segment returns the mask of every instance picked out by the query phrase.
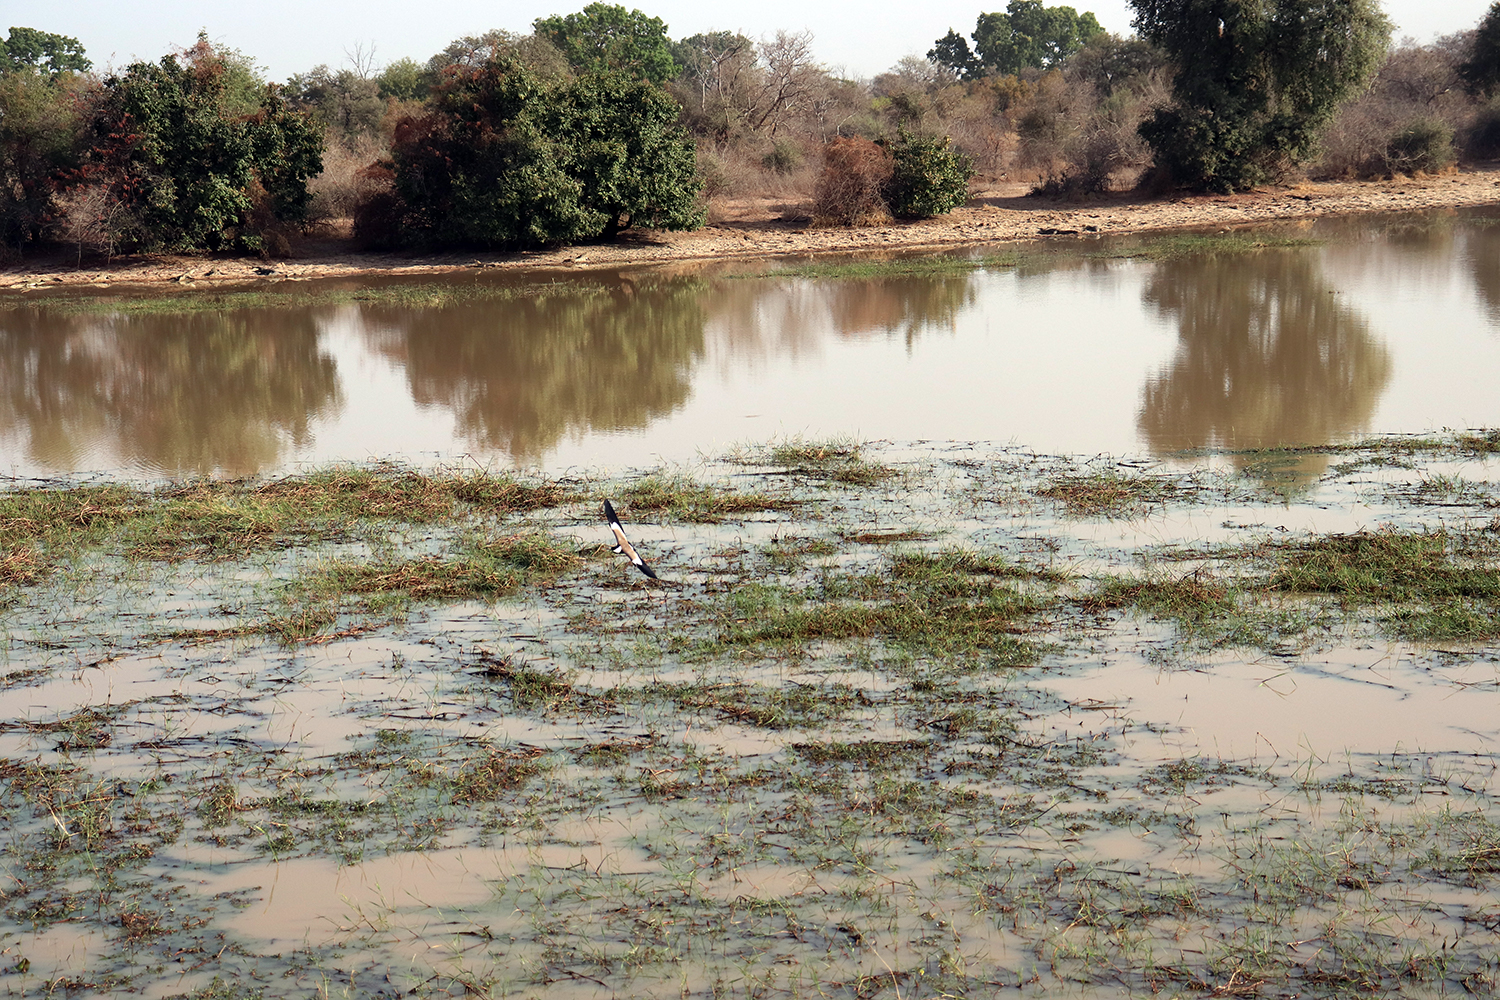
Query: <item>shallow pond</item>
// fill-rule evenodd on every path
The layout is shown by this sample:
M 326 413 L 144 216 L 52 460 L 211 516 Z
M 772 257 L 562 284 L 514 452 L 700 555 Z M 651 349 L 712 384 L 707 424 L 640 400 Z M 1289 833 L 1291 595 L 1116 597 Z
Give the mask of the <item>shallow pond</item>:
M 1485 214 L 1453 214 L 1127 242 L 1077 241 L 989 257 L 719 265 L 684 271 L 270 287 L 250 297 L 13 306 L 0 312 L 6 460 L 14 473 L 82 482 L 12 482 L 0 506 L 0 995 L 248 1000 L 270 996 L 812 997 L 1493 995 L 1500 980 L 1500 518 L 1500 409 L 1492 398 L 1500 313 L 1500 231 Z M 610 497 L 660 581 L 612 556 L 599 507 Z M 201 472 L 261 472 L 261 479 L 120 484 Z M 401 461 L 297 472 L 296 465 L 388 458 Z
M 794 260 L 513 278 L 473 271 L 440 281 L 283 283 L 203 311 L 204 294 L 164 310 L 46 302 L 0 310 L 0 471 L 22 476 L 106 470 L 133 477 L 266 473 L 310 464 L 377 459 L 619 470 L 719 453 L 736 443 L 792 436 L 1011 442 L 1052 454 L 1151 453 L 1324 444 L 1367 432 L 1412 432 L 1500 424 L 1500 229 L 1494 209 L 1261 228 L 1219 241 L 1066 239 L 961 264 L 940 258 L 808 263 Z

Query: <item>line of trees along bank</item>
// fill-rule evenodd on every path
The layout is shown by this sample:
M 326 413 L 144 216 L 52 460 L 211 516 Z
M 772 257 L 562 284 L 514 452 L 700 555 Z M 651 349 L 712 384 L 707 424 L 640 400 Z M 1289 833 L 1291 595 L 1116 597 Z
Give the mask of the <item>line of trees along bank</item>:
M 1012 0 L 1003 12 L 979 14 L 970 40 L 950 30 L 923 59 L 911 56 L 869 82 L 844 79 L 814 61 L 810 37 L 782 32 L 758 41 L 727 31 L 672 40 L 659 18 L 599 2 L 573 14 L 538 19 L 526 36 L 497 31 L 458 40 L 423 63 L 405 58 L 376 69 L 371 52 L 354 50 L 345 69 L 317 67 L 278 86 L 267 84 L 251 58 L 203 39 L 183 53 L 97 75 L 76 40 L 18 27 L 0 45 L 0 236 L 12 255 L 46 239 L 101 253 L 147 250 L 283 253 L 307 224 L 352 216 L 366 239 L 382 245 L 524 247 L 611 238 L 631 226 L 678 228 L 696 225 L 726 197 L 761 196 L 804 207 L 830 225 L 943 213 L 965 199 L 971 169 L 985 181 L 1027 179 L 1054 195 L 1131 185 L 1150 168 L 1159 184 L 1231 191 L 1301 170 L 1320 177 L 1441 169 L 1458 155 L 1500 155 L 1500 2 L 1471 33 L 1388 49 L 1389 28 L 1375 0 L 1134 0 L 1136 37 L 1110 35 L 1089 12 Z

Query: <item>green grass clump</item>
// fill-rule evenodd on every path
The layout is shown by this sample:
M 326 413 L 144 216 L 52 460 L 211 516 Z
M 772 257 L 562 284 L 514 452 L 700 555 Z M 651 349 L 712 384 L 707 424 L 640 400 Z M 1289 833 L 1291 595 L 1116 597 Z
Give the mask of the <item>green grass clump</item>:
M 1473 434 L 1460 435 L 1457 439 L 1457 445 L 1460 451 L 1476 454 L 1489 454 L 1500 453 L 1500 429 L 1489 429 Z
M 892 558 L 892 574 L 897 580 L 920 581 L 941 592 L 962 592 L 968 588 L 964 582 L 987 578 L 1024 580 L 1031 579 L 1057 583 L 1069 578 L 1066 573 L 1048 568 L 1031 567 L 1015 563 L 996 553 L 982 553 L 960 548 L 948 548 L 935 553 L 899 553 Z
M 1067 516 L 1119 518 L 1139 516 L 1154 507 L 1191 498 L 1191 493 L 1173 481 L 1158 477 L 1120 475 L 1115 469 L 1099 473 L 1060 476 L 1042 485 L 1034 491 L 1036 495 L 1061 503 Z
M 502 537 L 469 539 L 451 556 L 430 555 L 414 559 L 379 558 L 374 560 L 336 559 L 321 564 L 290 582 L 284 590 L 282 612 L 269 615 L 256 629 L 290 643 L 316 636 L 348 614 L 391 617 L 403 613 L 413 601 L 480 599 L 491 600 L 507 596 L 526 586 L 547 582 L 583 564 L 577 553 L 543 533 L 521 533 Z
M 1007 574 L 998 563 L 973 554 L 953 553 L 933 557 L 911 554 L 898 555 L 887 572 L 825 575 L 820 586 L 804 592 L 756 583 L 741 586 L 727 598 L 716 642 L 731 646 L 775 645 L 794 653 L 817 641 L 880 640 L 918 655 L 948 655 L 984 651 L 993 660 L 1011 666 L 1035 661 L 1036 650 L 1016 636 L 1028 630 L 1023 619 L 1044 607 L 1044 600 L 999 583 L 997 577 Z
M 474 758 L 464 763 L 449 781 L 449 790 L 455 805 L 495 801 L 504 793 L 519 790 L 542 771 L 536 760 L 540 751 L 504 751 L 484 746 Z
M 807 441 L 797 438 L 771 446 L 759 459 L 752 459 L 753 464 L 766 464 L 785 467 L 803 477 L 854 486 L 875 486 L 900 475 L 899 469 L 870 461 L 863 456 L 863 444 L 852 438 L 836 438 L 820 441 Z
M 711 486 L 685 476 L 647 476 L 630 485 L 621 494 L 631 512 L 665 513 L 681 520 L 699 523 L 716 523 L 732 516 L 795 509 L 796 501 L 763 493 L 744 493 Z
M 201 481 L 149 490 L 120 485 L 0 491 L 0 587 L 33 584 L 55 565 L 89 550 L 112 550 L 134 558 L 171 562 L 190 558 L 205 561 L 234 560 L 256 551 L 340 537 L 360 523 L 428 525 L 472 515 L 499 518 L 565 504 L 576 498 L 571 490 L 554 483 L 527 484 L 505 474 L 422 472 L 379 467 L 334 469 L 264 481 Z
M 1388 602 L 1438 601 L 1461 598 L 1494 600 L 1500 597 L 1500 570 L 1472 536 L 1461 537 L 1443 529 L 1431 531 L 1403 531 L 1389 528 L 1378 531 L 1333 535 L 1281 545 L 1275 552 L 1276 564 L 1267 581 L 1270 588 L 1284 592 L 1332 594 L 1349 604 L 1370 604 Z
M 840 684 L 797 685 L 785 688 L 743 683 L 719 684 L 682 683 L 657 685 L 643 693 L 650 698 L 671 701 L 681 708 L 711 711 L 726 720 L 771 730 L 820 726 L 838 720 L 859 704 L 858 696 L 850 687 Z
M 1235 592 L 1228 584 L 1196 572 L 1179 577 L 1140 578 L 1136 577 L 1106 577 L 1098 581 L 1095 591 L 1079 600 L 1084 610 L 1095 611 L 1128 608 L 1159 617 L 1188 622 L 1202 621 L 1234 611 L 1236 606 Z
M 1243 254 L 1268 249 L 1290 249 L 1322 246 L 1325 241 L 1304 237 L 1278 236 L 1267 233 L 1234 233 L 1220 234 L 1198 233 L 1180 233 L 1149 236 L 1137 243 L 1117 244 L 1091 252 L 1090 256 L 1114 259 L 1142 259 L 1152 261 L 1168 261 L 1190 258 Z

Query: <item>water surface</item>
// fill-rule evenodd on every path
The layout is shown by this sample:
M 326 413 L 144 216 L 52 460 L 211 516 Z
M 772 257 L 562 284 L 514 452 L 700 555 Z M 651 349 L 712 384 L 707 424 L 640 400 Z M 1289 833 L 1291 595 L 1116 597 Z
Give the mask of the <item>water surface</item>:
M 1112 257 L 1108 241 L 1077 242 L 1024 252 L 1019 264 L 968 272 L 853 278 L 774 273 L 797 262 L 692 266 L 572 275 L 538 295 L 449 298 L 431 306 L 385 300 L 169 314 L 80 312 L 33 305 L 0 311 L 0 472 L 26 476 L 97 472 L 138 477 L 271 473 L 310 464 L 377 459 L 621 470 L 720 452 L 736 443 L 794 435 L 1016 443 L 1048 453 L 1173 455 L 1188 450 L 1323 444 L 1354 436 L 1500 424 L 1500 397 L 1491 390 L 1500 369 L 1500 215 L 1479 211 L 1324 221 L 1266 232 L 1310 237 L 1317 244 L 1161 259 Z M 468 273 L 448 280 L 453 289 L 517 279 Z

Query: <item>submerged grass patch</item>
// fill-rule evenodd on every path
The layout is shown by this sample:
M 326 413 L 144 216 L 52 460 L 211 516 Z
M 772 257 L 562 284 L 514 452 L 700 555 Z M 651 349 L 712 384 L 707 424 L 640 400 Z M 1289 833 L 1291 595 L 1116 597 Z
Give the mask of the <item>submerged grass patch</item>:
M 983 652 L 986 664 L 1015 665 L 1035 662 L 1039 649 L 1019 636 L 1031 630 L 1026 619 L 1048 605 L 1046 598 L 1024 593 L 999 581 L 1006 577 L 1023 578 L 1033 575 L 994 557 L 952 551 L 935 556 L 907 553 L 896 555 L 887 570 L 864 573 L 826 572 L 817 587 L 803 591 L 759 584 L 743 585 L 726 601 L 715 643 L 726 647 L 772 645 L 791 655 L 805 655 L 811 642 L 877 640 L 916 655 L 946 657 Z
M 413 601 L 479 599 L 490 600 L 516 593 L 521 587 L 551 580 L 583 564 L 573 549 L 546 535 L 534 532 L 491 538 L 470 538 L 460 542 L 454 555 L 401 559 L 389 558 L 370 561 L 340 559 L 323 563 L 287 584 L 284 595 L 285 610 L 268 617 L 262 629 L 289 642 L 315 635 L 351 611 L 371 615 L 398 615 Z
M 1271 553 L 1275 564 L 1267 582 L 1271 589 L 1288 592 L 1331 594 L 1350 604 L 1477 599 L 1492 601 L 1500 598 L 1500 567 L 1495 561 L 1500 552 L 1496 538 L 1477 533 L 1457 534 L 1445 529 L 1410 531 L 1387 528 L 1376 531 L 1325 536 L 1276 546 Z
M 229 289 L 207 287 L 197 290 L 127 294 L 115 292 L 56 292 L 40 297 L 0 296 L 0 311 L 36 310 L 75 315 L 176 315 L 240 310 L 307 309 L 358 303 L 395 307 L 438 307 L 478 302 L 532 301 L 561 293 L 575 299 L 592 294 L 609 294 L 606 289 L 581 277 L 547 282 L 466 281 L 452 275 L 435 280 L 402 281 L 351 288 L 346 282 L 308 283 L 279 281 Z
M 333 984 L 350 995 L 543 992 L 564 980 L 622 996 L 671 990 L 701 996 L 985 996 L 1013 988 L 1237 995 L 1258 991 L 1333 998 L 1357 992 L 1492 993 L 1500 854 L 1493 776 L 1486 759 L 1442 727 L 1395 734 L 1400 746 L 1326 759 L 1288 741 L 1244 759 L 1205 756 L 1172 708 L 1164 720 L 1131 692 L 1066 693 L 1071 670 L 1175 649 L 1157 630 L 1111 612 L 1161 617 L 1196 644 L 1291 642 L 1318 626 L 1307 607 L 1347 625 L 1395 621 L 1479 637 L 1497 533 L 1479 528 L 1388 529 L 1391 553 L 1345 536 L 1163 545 L 1154 527 L 1079 528 L 1050 505 L 1019 498 L 1024 526 L 980 501 L 993 464 L 937 458 L 912 492 L 826 485 L 806 474 L 771 495 L 781 516 L 675 533 L 685 569 L 670 588 L 612 587 L 571 537 L 586 498 L 530 480 L 528 500 L 497 477 L 472 495 L 387 470 L 332 490 L 287 480 L 286 494 L 312 491 L 230 558 L 148 556 L 171 491 L 139 491 L 110 508 L 99 493 L 37 529 L 15 524 L 13 603 L 0 611 L 11 704 L 61 698 L 56 708 L 3 722 L 0 930 L 15 992 L 59 992 L 59 975 L 117 992 L 161 990 L 160 972 L 191 960 L 208 977 L 313 995 Z M 710 521 L 742 513 L 667 474 L 608 485 L 629 518 L 635 495 Z M 239 922 L 227 949 L 223 937 L 235 912 L 288 900 L 317 909 L 319 930 L 292 950 Z M 1492 695 L 1494 649 L 1429 655 L 1419 685 L 1453 682 L 1453 699 Z M 850 462 L 852 443 L 790 442 L 773 474 Z M 57 926 L 103 943 L 52 968 L 27 931 Z M 236 522 L 181 514 L 184 536 L 215 550 L 264 518 Z M 1017 498 L 1051 484 L 1056 462 L 1013 466 Z M 1405 654 L 1382 663 L 1372 698 L 1410 671 Z M 28 554 L 86 556 L 34 579 Z M 1279 589 L 1294 568 L 1335 589 Z M 1286 675 L 1336 671 L 1308 656 Z M 409 615 L 421 603 L 458 607 Z
M 89 550 L 109 549 L 149 561 L 240 559 L 254 551 L 336 537 L 363 523 L 426 525 L 468 517 L 502 518 L 565 504 L 577 498 L 573 490 L 551 482 L 528 483 L 505 474 L 420 472 L 390 467 L 332 469 L 305 475 L 261 481 L 202 481 L 150 490 L 118 485 L 0 491 L 0 545 L 10 550 L 0 565 L 0 584 L 34 581 L 46 567 Z
M 663 513 L 685 521 L 701 523 L 715 523 L 736 515 L 792 510 L 798 505 L 795 500 L 759 492 L 745 493 L 708 485 L 686 476 L 654 475 L 637 480 L 621 493 L 631 512 Z
M 783 263 L 772 269 L 753 271 L 733 276 L 739 278 L 870 279 L 901 277 L 937 277 L 949 275 L 963 275 L 983 270 L 996 270 L 1014 267 L 1022 261 L 1021 253 L 1012 251 L 979 255 L 911 255 L 877 259 L 820 259 Z
M 1232 233 L 1183 233 L 1155 235 L 1121 245 L 1116 243 L 1091 252 L 1089 256 L 1117 259 L 1141 259 L 1153 261 L 1164 261 L 1250 253 L 1267 249 L 1291 249 L 1323 246 L 1326 240 L 1294 236 L 1283 236 L 1265 232 L 1236 232 Z
M 742 464 L 780 466 L 798 477 L 837 483 L 848 486 L 874 486 L 901 476 L 901 471 L 891 466 L 869 461 L 864 456 L 864 444 L 853 438 L 840 437 L 823 440 L 805 440 L 799 437 L 776 443 L 764 448 L 741 449 L 727 456 L 727 460 Z
M 1140 516 L 1152 508 L 1193 498 L 1193 492 L 1182 487 L 1177 481 L 1155 476 L 1122 475 L 1115 469 L 1097 473 L 1059 476 L 1034 489 L 1035 495 L 1059 502 L 1069 516 L 1123 518 Z

